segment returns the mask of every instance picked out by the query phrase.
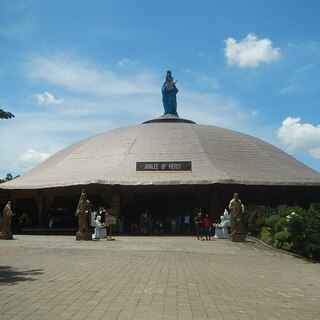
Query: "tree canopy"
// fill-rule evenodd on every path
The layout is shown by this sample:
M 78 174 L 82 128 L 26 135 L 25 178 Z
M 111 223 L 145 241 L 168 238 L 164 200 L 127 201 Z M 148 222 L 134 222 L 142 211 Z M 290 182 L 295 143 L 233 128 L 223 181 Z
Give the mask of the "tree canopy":
M 10 119 L 15 117 L 11 112 L 5 111 L 2 109 L 0 109 L 0 119 Z

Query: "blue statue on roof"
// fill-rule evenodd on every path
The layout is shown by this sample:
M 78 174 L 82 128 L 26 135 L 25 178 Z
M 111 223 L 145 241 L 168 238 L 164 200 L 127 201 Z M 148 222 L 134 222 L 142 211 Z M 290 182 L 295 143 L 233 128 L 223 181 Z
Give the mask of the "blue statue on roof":
M 171 114 L 177 116 L 178 116 L 177 109 L 177 104 L 176 95 L 178 92 L 178 90 L 175 84 L 177 82 L 173 82 L 173 78 L 170 70 L 167 71 L 166 79 L 162 87 L 162 98 L 164 109 L 164 114 Z

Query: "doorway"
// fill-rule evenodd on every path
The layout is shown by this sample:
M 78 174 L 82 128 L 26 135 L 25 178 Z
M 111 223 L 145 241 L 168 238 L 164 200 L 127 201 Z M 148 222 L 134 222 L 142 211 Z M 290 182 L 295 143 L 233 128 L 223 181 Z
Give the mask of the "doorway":
M 191 193 L 143 193 L 139 194 L 134 194 L 131 202 L 121 209 L 121 215 L 124 221 L 125 233 L 148 234 L 156 234 L 160 231 L 158 229 L 160 221 L 163 225 L 163 233 L 168 234 L 172 233 L 172 219 L 176 220 L 177 232 L 175 232 L 180 234 L 183 233 L 183 219 L 188 214 L 193 222 L 194 216 L 198 209 L 199 205 L 197 202 L 195 194 Z M 147 223 L 146 232 L 141 232 L 144 224 Z

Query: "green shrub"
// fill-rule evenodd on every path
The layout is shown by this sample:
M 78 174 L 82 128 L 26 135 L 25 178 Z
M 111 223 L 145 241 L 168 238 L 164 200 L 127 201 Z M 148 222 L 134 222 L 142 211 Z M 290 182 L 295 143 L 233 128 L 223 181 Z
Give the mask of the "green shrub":
M 274 239 L 276 241 L 282 242 L 286 242 L 289 241 L 291 236 L 289 232 L 285 230 L 286 231 L 282 231 L 275 234 Z
M 289 215 L 287 215 L 287 227 L 288 231 L 291 235 L 291 239 L 292 249 L 293 252 L 304 255 L 307 255 L 306 240 L 306 238 L 304 230 L 304 221 L 301 215 L 294 212 L 293 212 Z
M 285 231 L 281 231 L 275 234 L 274 239 L 274 246 L 277 248 L 287 250 L 291 250 L 292 246 L 292 245 L 290 242 L 291 235 L 290 234 L 288 231 L 284 230 Z
M 305 214 L 306 210 L 304 208 L 296 206 L 291 206 L 281 205 L 277 207 L 277 214 L 281 216 L 281 217 L 285 217 L 293 212 L 294 212 L 299 215 L 303 216 Z
M 318 233 L 314 233 L 309 236 L 309 239 L 311 243 L 318 245 L 320 245 L 320 232 Z
M 304 221 L 304 229 L 306 234 L 309 235 L 313 234 L 314 233 L 320 233 L 320 204 L 312 204 L 311 203 L 310 208 L 303 217 Z
M 280 232 L 285 230 L 287 225 L 287 221 L 286 218 L 280 218 L 275 224 L 275 233 Z
M 308 257 L 315 260 L 320 261 L 320 233 L 314 233 L 309 236 L 309 242 L 307 246 L 308 253 Z
M 255 222 L 257 232 L 258 230 L 258 234 L 260 233 L 262 228 L 265 227 L 266 227 L 266 225 L 267 217 L 263 216 L 260 216 Z
M 276 225 L 281 219 L 282 218 L 278 215 L 274 215 L 270 216 L 270 217 L 266 219 L 266 226 L 270 228 L 271 229 L 271 233 L 275 233 L 276 229 Z M 280 231 L 284 230 L 282 229 L 283 230 L 278 230 Z
M 272 233 L 270 232 L 270 228 L 264 227 L 261 230 L 260 237 L 261 235 L 261 240 L 269 245 L 272 245 L 274 241 L 274 239 Z
M 254 235 L 258 235 L 258 231 L 256 227 L 256 221 L 259 217 L 259 214 L 255 211 L 253 211 L 247 214 L 248 217 L 247 222 L 247 227 L 249 234 Z

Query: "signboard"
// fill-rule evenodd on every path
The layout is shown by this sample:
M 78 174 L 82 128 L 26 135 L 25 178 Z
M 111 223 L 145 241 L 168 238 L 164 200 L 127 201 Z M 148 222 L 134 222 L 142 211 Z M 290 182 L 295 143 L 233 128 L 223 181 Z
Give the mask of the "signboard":
M 117 217 L 107 214 L 105 217 L 105 224 L 108 225 L 113 225 L 117 224 Z
M 190 161 L 174 161 L 172 162 L 136 162 L 136 171 L 187 171 L 192 171 L 192 162 Z

